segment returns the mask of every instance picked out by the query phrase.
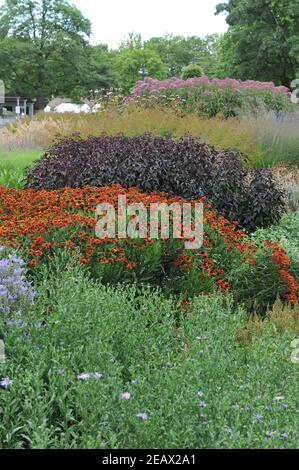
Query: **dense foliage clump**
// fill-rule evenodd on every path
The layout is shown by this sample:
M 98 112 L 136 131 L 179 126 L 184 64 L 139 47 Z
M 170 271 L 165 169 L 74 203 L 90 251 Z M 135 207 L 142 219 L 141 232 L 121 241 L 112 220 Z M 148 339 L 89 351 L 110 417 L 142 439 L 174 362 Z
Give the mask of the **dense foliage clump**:
M 80 267 L 59 269 L 57 274 L 48 273 L 38 290 L 39 302 L 29 310 L 21 326 L 16 322 L 7 326 L 0 321 L 9 361 L 1 365 L 0 382 L 6 389 L 0 389 L 0 439 L 2 448 L 25 449 L 126 448 L 189 448 L 242 448 L 264 448 L 275 447 L 298 448 L 298 381 L 296 367 L 291 361 L 291 342 L 294 334 L 284 329 L 280 332 L 272 322 L 244 324 L 245 312 L 240 306 L 236 315 L 229 296 L 199 296 L 190 307 L 190 315 L 182 315 L 175 299 L 165 297 L 158 290 L 143 289 L 141 293 L 135 286 L 119 286 L 115 288 L 92 283 Z
M 283 195 L 274 181 L 270 171 L 263 170 L 247 171 L 241 158 L 237 153 L 230 151 L 219 152 L 213 147 L 192 138 L 183 138 L 176 141 L 170 138 L 153 138 L 149 136 L 143 136 L 131 138 L 123 137 L 105 137 L 84 139 L 76 138 L 67 138 L 53 145 L 45 155 L 28 173 L 27 188 L 52 190 L 66 187 L 81 188 L 87 185 L 99 187 L 114 184 L 119 184 L 126 188 L 135 186 L 148 193 L 159 191 L 183 197 L 196 199 L 204 196 L 223 216 L 232 221 L 237 220 L 246 229 L 253 230 L 257 227 L 264 227 L 278 220 L 284 204 Z

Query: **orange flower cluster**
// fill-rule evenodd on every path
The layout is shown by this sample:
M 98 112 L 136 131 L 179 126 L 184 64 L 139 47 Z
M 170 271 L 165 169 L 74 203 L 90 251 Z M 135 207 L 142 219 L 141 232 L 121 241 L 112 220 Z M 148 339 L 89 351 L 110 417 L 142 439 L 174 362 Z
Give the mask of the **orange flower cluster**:
M 108 265 L 113 268 L 125 270 L 129 273 L 143 267 L 141 264 L 149 259 L 144 250 L 151 248 L 155 242 L 149 237 L 141 240 L 119 239 L 103 239 L 95 238 L 95 228 L 96 222 L 95 209 L 98 204 L 110 203 L 117 209 L 119 196 L 126 196 L 128 204 L 141 202 L 149 211 L 151 203 L 171 203 L 200 202 L 204 203 L 204 244 L 200 250 L 186 253 L 183 248 L 183 239 L 178 240 L 172 253 L 167 239 L 162 241 L 166 262 L 173 261 L 173 266 L 187 276 L 190 271 L 198 273 L 200 283 L 203 275 L 209 277 L 222 290 L 231 289 L 227 279 L 225 264 L 221 259 L 227 255 L 232 257 L 238 256 L 241 262 L 248 262 L 254 267 L 257 247 L 247 242 L 244 232 L 238 228 L 238 222 L 229 223 L 224 217 L 219 217 L 205 202 L 204 197 L 198 201 L 191 201 L 161 193 L 146 194 L 136 188 L 125 189 L 118 185 L 108 187 L 75 189 L 67 188 L 62 190 L 52 191 L 17 190 L 0 187 L 0 244 L 5 244 L 11 247 L 19 247 L 26 253 L 29 265 L 33 267 L 52 258 L 56 251 L 63 248 L 79 258 L 80 263 L 104 268 Z M 285 296 L 293 305 L 297 298 L 298 286 L 288 270 L 290 262 L 280 247 L 273 245 L 273 263 L 279 265 L 279 274 L 286 292 Z M 214 250 L 222 244 L 221 253 Z
M 174 265 L 178 267 L 181 271 L 190 271 L 194 264 L 193 258 L 192 257 L 184 256 L 180 256 L 174 261 Z
M 135 203 L 142 203 L 149 209 L 151 203 L 183 203 L 184 199 L 177 197 L 171 197 L 158 193 L 148 195 L 135 188 L 125 189 L 117 185 L 99 188 L 89 187 L 78 189 L 65 188 L 64 190 L 52 191 L 17 190 L 0 187 L 0 242 L 11 247 L 27 248 L 28 264 L 33 267 L 42 261 L 51 258 L 56 249 L 65 248 L 74 253 L 79 251 L 81 264 L 88 264 L 96 260 L 100 265 L 122 263 L 125 268 L 132 272 L 137 266 L 136 260 L 127 258 L 125 251 L 125 245 L 140 251 L 154 243 L 150 238 L 143 240 L 138 244 L 128 239 L 101 239 L 95 238 L 95 226 L 96 222 L 95 209 L 98 204 L 109 203 L 117 208 L 119 195 L 126 196 L 128 204 Z
M 278 242 L 273 243 L 266 241 L 265 245 L 273 250 L 272 258 L 272 262 L 278 265 L 278 272 L 285 290 L 284 298 L 288 300 L 290 304 L 294 306 L 298 304 L 298 296 L 299 286 L 294 276 L 292 276 L 287 268 L 291 265 L 290 260 L 286 255 L 283 249 Z

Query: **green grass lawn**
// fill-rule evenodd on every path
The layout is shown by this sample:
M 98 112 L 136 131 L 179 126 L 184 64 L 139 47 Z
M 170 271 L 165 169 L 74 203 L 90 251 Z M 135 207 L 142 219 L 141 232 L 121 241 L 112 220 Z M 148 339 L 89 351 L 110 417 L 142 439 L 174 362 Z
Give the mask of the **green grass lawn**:
M 21 188 L 23 184 L 24 172 L 25 168 L 29 166 L 34 162 L 40 158 L 43 152 L 42 150 L 32 150 L 12 151 L 8 152 L 0 150 L 0 185 L 8 187 Z

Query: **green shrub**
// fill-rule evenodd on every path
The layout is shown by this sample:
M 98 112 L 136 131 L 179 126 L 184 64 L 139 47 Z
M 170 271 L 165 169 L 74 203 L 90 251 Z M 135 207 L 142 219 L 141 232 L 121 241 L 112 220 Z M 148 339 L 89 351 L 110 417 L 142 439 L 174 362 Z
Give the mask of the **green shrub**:
M 187 78 L 200 77 L 204 75 L 203 69 L 197 64 L 190 64 L 187 66 L 182 68 L 181 78 L 184 80 L 185 80 L 189 79 Z

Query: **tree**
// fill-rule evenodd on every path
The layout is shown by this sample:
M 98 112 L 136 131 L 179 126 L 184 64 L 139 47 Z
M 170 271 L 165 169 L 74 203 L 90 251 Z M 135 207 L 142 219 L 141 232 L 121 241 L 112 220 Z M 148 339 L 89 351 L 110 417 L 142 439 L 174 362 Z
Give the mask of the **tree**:
M 0 76 L 6 82 L 6 87 L 10 92 L 26 94 L 29 98 L 37 98 L 37 108 L 43 107 L 48 99 L 53 95 L 66 94 L 70 96 L 84 93 L 89 87 L 98 86 L 110 80 L 107 62 L 109 62 L 103 51 L 99 48 L 92 48 L 88 41 L 91 31 L 91 24 L 76 7 L 71 5 L 67 0 L 6 0 L 4 4 L 0 9 Z
M 226 53 L 226 64 L 230 75 L 242 79 L 254 79 L 264 81 L 274 81 L 278 84 L 289 86 L 295 76 L 299 66 L 299 25 L 298 0 L 230 0 L 217 6 L 216 13 L 227 12 L 226 20 L 230 27 L 228 34 L 222 45 L 227 48 Z
M 164 37 L 155 37 L 145 42 L 145 47 L 154 50 L 161 58 L 167 66 L 169 76 L 180 76 L 182 68 L 187 66 L 190 64 L 198 64 L 203 68 L 203 72 L 210 76 L 215 76 L 216 65 L 218 54 L 218 45 L 220 40 L 220 36 L 216 34 L 212 35 L 209 35 L 204 38 L 194 36 L 188 37 L 167 35 Z
M 165 79 L 168 75 L 166 66 L 158 53 L 144 46 L 140 35 L 131 34 L 127 40 L 123 42 L 115 56 L 114 65 L 118 78 L 119 84 L 123 91 L 127 93 L 131 91 L 137 81 L 146 77 L 149 76 L 156 79 Z

